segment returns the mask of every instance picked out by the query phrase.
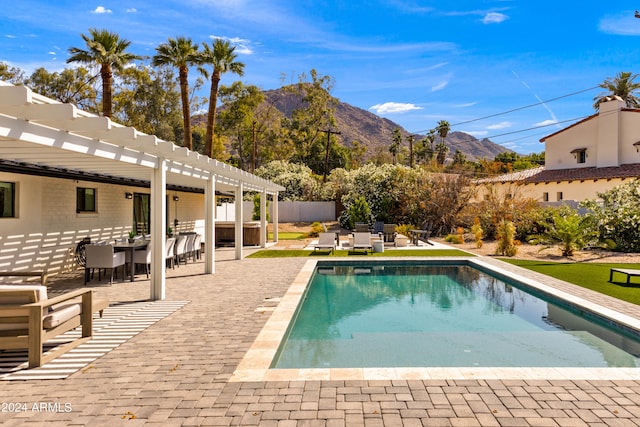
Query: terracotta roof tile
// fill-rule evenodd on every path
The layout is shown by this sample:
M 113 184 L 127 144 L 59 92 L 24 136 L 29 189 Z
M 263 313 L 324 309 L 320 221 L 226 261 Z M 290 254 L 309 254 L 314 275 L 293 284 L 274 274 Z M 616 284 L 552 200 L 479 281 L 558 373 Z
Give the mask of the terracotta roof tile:
M 640 163 L 624 164 L 617 167 L 589 167 L 565 169 L 545 170 L 524 179 L 525 183 L 549 182 L 560 181 L 589 180 L 623 178 L 640 178 Z

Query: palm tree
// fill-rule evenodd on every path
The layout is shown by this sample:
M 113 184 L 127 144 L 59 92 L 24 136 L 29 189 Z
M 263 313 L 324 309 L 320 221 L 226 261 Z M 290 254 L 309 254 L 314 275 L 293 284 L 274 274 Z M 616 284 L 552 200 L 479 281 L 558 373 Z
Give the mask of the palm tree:
M 127 64 L 136 59 L 141 59 L 141 57 L 125 51 L 130 46 L 131 42 L 125 39 L 121 39 L 117 33 L 113 33 L 103 29 L 88 29 L 90 35 L 80 34 L 87 46 L 87 51 L 73 46 L 67 50 L 72 55 L 67 59 L 67 63 L 77 62 L 91 66 L 96 65 L 100 66 L 100 73 L 102 81 L 102 108 L 103 116 L 108 117 L 112 117 L 112 95 L 113 71 L 122 71 Z
M 607 97 L 612 95 L 619 96 L 625 102 L 627 107 L 632 108 L 640 108 L 640 100 L 634 93 L 640 89 L 640 83 L 636 83 L 634 80 L 638 77 L 638 74 L 633 74 L 630 72 L 620 72 L 613 79 L 609 77 L 599 85 L 602 88 L 607 90 L 609 92 L 600 94 L 594 98 L 595 102 L 593 105 L 597 112 L 601 103 L 607 99 Z
M 448 121 L 444 120 L 440 120 L 437 124 L 435 129 L 441 139 L 440 143 L 436 145 L 437 157 L 436 156 L 437 161 L 440 165 L 444 164 L 446 154 L 449 150 L 445 143 L 445 140 L 450 130 L 450 125 Z
M 403 138 L 401 132 L 399 128 L 395 128 L 393 132 L 392 139 L 392 143 L 389 148 L 389 151 L 392 155 L 393 163 L 395 166 L 396 162 L 397 156 Z
M 203 42 L 203 50 L 200 56 L 201 63 L 213 65 L 213 72 L 211 75 L 211 85 L 209 101 L 209 109 L 207 119 L 207 123 L 205 145 L 205 154 L 211 157 L 213 149 L 214 129 L 219 84 L 222 74 L 230 71 L 240 76 L 244 75 L 244 63 L 236 61 L 237 55 L 234 48 L 228 40 L 216 39 L 209 45 Z M 208 78 L 208 72 L 201 68 L 201 72 Z
M 181 97 L 184 131 L 184 137 L 183 146 L 191 150 L 192 146 L 191 117 L 191 112 L 189 100 L 188 71 L 190 65 L 194 65 L 199 61 L 198 52 L 198 45 L 193 43 L 190 38 L 182 37 L 175 38 L 177 39 L 169 38 L 167 42 L 159 45 L 156 49 L 157 54 L 152 57 L 152 66 L 157 66 L 170 65 L 178 68 L 179 72 L 179 77 Z

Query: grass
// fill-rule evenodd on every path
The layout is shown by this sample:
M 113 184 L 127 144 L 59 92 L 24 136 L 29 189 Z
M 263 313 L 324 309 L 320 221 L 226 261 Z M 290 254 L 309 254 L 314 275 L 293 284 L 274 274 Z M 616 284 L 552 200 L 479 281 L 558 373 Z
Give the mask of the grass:
M 337 250 L 332 253 L 328 251 L 292 250 L 286 250 L 262 250 L 249 255 L 248 258 L 272 258 L 295 257 L 313 257 L 317 258 L 338 257 L 410 257 L 415 256 L 426 257 L 473 256 L 466 252 L 454 249 L 427 249 L 405 250 L 386 250 L 383 252 L 374 253 L 370 252 L 366 255 L 363 250 L 354 252 L 347 250 Z
M 279 232 L 278 234 L 279 240 L 300 240 L 304 239 L 308 237 L 308 233 L 304 232 Z M 269 235 L 268 239 L 273 241 L 273 233 L 269 231 Z
M 501 260 L 512 264 L 589 289 L 635 304 L 640 306 L 640 281 L 636 278 L 632 278 L 632 286 L 627 286 L 621 281 L 627 279 L 623 276 L 616 273 L 614 276 L 615 283 L 608 282 L 611 268 L 640 269 L 640 263 L 563 263 L 543 261 L 512 259 L 501 258 Z

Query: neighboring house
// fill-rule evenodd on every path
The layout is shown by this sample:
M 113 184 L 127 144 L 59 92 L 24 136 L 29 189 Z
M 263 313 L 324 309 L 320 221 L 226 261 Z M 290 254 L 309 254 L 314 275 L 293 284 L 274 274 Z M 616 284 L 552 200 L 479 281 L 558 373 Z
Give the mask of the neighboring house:
M 623 100 L 618 97 L 612 97 L 600 104 L 600 112 L 539 140 L 545 143 L 545 166 L 475 181 L 480 184 L 477 200 L 484 198 L 489 190 L 499 192 L 504 196 L 514 196 L 529 197 L 542 202 L 578 202 L 588 199 L 597 199 L 598 193 L 602 193 L 628 181 L 640 177 L 640 110 L 626 108 Z

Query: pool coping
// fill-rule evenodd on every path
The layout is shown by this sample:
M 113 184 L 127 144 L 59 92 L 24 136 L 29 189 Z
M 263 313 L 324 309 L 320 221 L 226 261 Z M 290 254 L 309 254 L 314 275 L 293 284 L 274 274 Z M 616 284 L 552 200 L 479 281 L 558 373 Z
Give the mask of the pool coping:
M 319 260 L 314 259 L 306 262 L 279 303 L 230 378 L 229 382 L 266 381 L 322 380 L 383 380 L 400 379 L 404 380 L 457 379 L 544 379 L 573 380 L 640 380 L 640 368 L 572 368 L 562 367 L 554 368 L 520 367 L 516 368 L 488 367 L 445 367 L 391 368 L 325 368 L 303 369 L 270 369 L 270 365 L 293 317 Z M 465 262 L 510 278 L 547 294 L 566 300 L 575 305 L 595 313 L 611 321 L 640 332 L 640 320 L 616 311 L 578 296 L 485 262 L 479 257 L 380 257 L 367 261 L 400 261 Z M 268 306 L 256 309 L 264 312 L 269 311 Z M 349 262 L 354 260 L 336 260 L 330 262 Z

